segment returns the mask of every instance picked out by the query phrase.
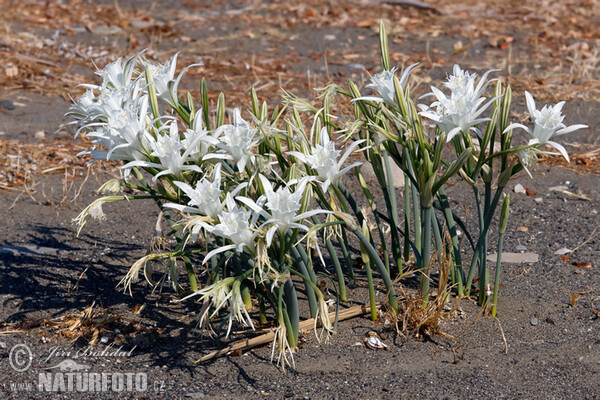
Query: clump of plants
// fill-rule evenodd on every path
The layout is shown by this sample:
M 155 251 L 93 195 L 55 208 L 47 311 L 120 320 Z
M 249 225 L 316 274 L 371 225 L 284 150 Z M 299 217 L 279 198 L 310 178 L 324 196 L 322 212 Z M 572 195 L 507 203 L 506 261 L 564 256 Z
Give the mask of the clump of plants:
M 176 245 L 170 249 L 155 245 L 152 252 L 135 262 L 121 283 L 129 292 L 141 272 L 154 287 L 169 285 L 179 293 L 188 288 L 200 303 L 199 322 L 204 327 L 214 327 L 217 320 L 228 336 L 234 323 L 251 328 L 273 315 L 280 358 L 298 345 L 300 315 L 297 292 L 302 285 L 308 299 L 310 315 L 328 336 L 333 330 L 324 295 L 317 282 L 319 263 L 333 265 L 339 301 L 347 301 L 346 281 L 355 279 L 355 257 L 351 251 L 351 240 L 359 244 L 369 289 L 372 317 L 378 317 L 375 302 L 376 278 L 384 282 L 391 311 L 399 312 L 396 290 L 408 264 L 413 262 L 420 281 L 419 306 L 426 310 L 430 301 L 430 285 L 435 259 L 449 262 L 437 279 L 439 287 L 455 290 L 458 297 L 477 294 L 478 302 L 496 315 L 502 244 L 509 215 L 509 196 L 502 194 L 511 177 L 534 163 L 544 144 L 552 146 L 568 160 L 568 153 L 552 138 L 586 126 L 564 126 L 561 111 L 564 102 L 538 110 L 530 93 L 525 93 L 533 126 L 510 123 L 511 89 L 492 77 L 495 71 L 488 71 L 480 78 L 456 65 L 441 89 L 434 87 L 416 103 L 411 96 L 410 74 L 419 66 L 414 64 L 399 73 L 391 67 L 384 25 L 380 25 L 381 73 L 374 75 L 366 88 L 374 95 L 364 95 L 353 81 L 345 89 L 332 84 L 323 90 L 320 108 L 287 94 L 283 106 L 272 109 L 252 91 L 249 104 L 227 113 L 224 93 L 220 93 L 215 106 L 211 106 L 206 82 L 202 79 L 200 100 L 178 90 L 181 79 L 192 64 L 175 77 L 177 55 L 164 64 L 153 64 L 141 54 L 123 61 L 118 60 L 97 72 L 103 82 L 85 85 L 86 91 L 69 113 L 79 130 L 92 140 L 93 148 L 82 153 L 96 160 L 122 160 L 122 177 L 109 180 L 98 190 L 106 195 L 91 203 L 75 220 L 81 230 L 89 218 L 104 219 L 102 205 L 109 202 L 153 199 L 170 229 L 164 236 L 175 239 Z M 472 188 L 478 215 L 478 234 L 470 233 L 451 205 L 444 186 L 452 179 L 462 179 Z M 497 264 L 493 281 L 486 260 L 490 229 L 498 206 L 500 210 Z M 350 119 L 332 116 L 332 101 L 338 96 L 354 109 Z M 401 204 L 393 182 L 391 163 L 400 167 L 406 180 Z M 369 162 L 379 186 L 368 185 L 360 167 Z M 362 191 L 350 192 L 342 181 L 356 178 Z M 156 266 L 163 267 L 163 277 L 155 283 L 151 275 Z M 457 228 L 463 231 L 469 251 L 462 250 Z M 529 135 L 529 141 L 516 134 L 519 128 Z M 447 296 L 448 290 L 438 290 L 438 295 Z

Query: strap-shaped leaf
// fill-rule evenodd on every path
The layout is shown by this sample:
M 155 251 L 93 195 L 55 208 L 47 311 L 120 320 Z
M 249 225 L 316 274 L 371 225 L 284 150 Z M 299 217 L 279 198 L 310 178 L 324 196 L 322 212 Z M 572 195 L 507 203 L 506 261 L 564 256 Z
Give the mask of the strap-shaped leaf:
M 460 155 L 450 166 L 446 171 L 433 186 L 432 193 L 437 193 L 437 191 L 448 179 L 456 174 L 471 155 L 471 149 L 467 147 Z

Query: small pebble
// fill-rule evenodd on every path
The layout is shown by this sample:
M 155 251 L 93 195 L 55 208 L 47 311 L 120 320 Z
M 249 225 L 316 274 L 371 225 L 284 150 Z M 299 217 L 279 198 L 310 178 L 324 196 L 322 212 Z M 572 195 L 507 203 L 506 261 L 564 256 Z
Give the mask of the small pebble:
M 535 317 L 531 317 L 530 322 L 531 325 L 533 326 L 537 326 L 539 322 L 539 320 Z
M 533 200 L 537 203 L 541 203 L 543 202 L 543 198 L 539 197 L 537 198 L 536 198 Z
M 562 248 L 554 252 L 554 254 L 559 255 L 564 255 L 569 253 L 573 251 L 565 247 Z
M 522 252 L 527 250 L 527 248 L 525 246 L 521 245 L 517 245 L 515 248 L 516 251 L 522 251 Z
M 0 107 L 2 107 L 8 110 L 13 110 L 15 109 L 15 105 L 14 103 L 10 101 L 4 100 L 5 101 L 0 101 Z
M 516 184 L 518 185 L 515 185 L 514 190 L 515 193 L 525 194 L 526 192 L 525 188 L 520 184 Z
M 44 139 L 45 137 L 45 132 L 40 130 L 41 131 L 36 131 L 34 134 L 34 138 L 37 139 Z
M 101 337 L 100 341 L 105 344 L 108 343 L 109 339 L 107 336 L 102 336 L 104 337 Z

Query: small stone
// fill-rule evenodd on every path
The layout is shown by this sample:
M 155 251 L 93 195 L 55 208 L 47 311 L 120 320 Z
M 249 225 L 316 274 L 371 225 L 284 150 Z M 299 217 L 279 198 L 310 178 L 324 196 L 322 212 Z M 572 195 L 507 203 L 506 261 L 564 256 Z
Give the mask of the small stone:
M 501 261 L 503 263 L 516 263 L 514 264 L 523 263 L 534 263 L 539 262 L 539 255 L 531 252 L 519 253 L 502 252 Z M 487 260 L 491 262 L 496 262 L 497 258 L 497 253 L 492 253 L 487 256 Z
M 362 64 L 358 63 L 350 63 L 345 65 L 350 69 L 361 70 L 365 69 L 365 66 Z
M 36 131 L 34 134 L 34 138 L 39 140 L 40 139 L 44 139 L 45 137 L 45 132 L 40 130 L 41 131 Z
M 94 27 L 94 32 L 92 33 L 102 36 L 118 34 L 118 33 L 122 32 L 122 29 L 116 26 L 96 26 L 98 27 Z
M 150 27 L 155 24 L 154 23 L 153 21 L 138 20 L 135 20 L 131 19 L 130 22 L 132 27 L 138 29 L 145 29 Z
M 109 339 L 107 336 L 103 336 L 104 337 L 101 337 L 100 341 L 102 341 L 100 342 L 104 344 L 108 343 Z
M 543 202 L 543 198 L 539 197 L 537 198 L 536 198 L 533 200 L 537 203 L 541 203 Z
M 565 247 L 562 248 L 554 252 L 555 255 L 564 255 L 569 253 L 573 251 Z
M 8 110 L 13 110 L 15 109 L 15 105 L 13 102 L 5 100 L 1 101 L 0 102 L 0 107 L 2 107 Z
M 520 251 L 523 252 L 527 250 L 527 248 L 525 246 L 521 245 L 517 245 L 515 248 L 516 251 Z
M 328 34 L 323 37 L 323 39 L 328 41 L 332 41 L 336 40 L 336 36 L 332 34 Z
M 524 194 L 526 193 L 526 191 L 524 187 L 520 184 L 516 184 L 518 185 L 515 185 L 514 190 L 515 193 Z
M 554 186 L 549 188 L 548 190 L 551 191 L 559 191 L 568 190 L 569 188 L 568 186 L 560 185 L 558 186 Z
M 534 317 L 531 317 L 530 322 L 531 325 L 533 326 L 537 326 L 539 322 L 538 318 Z

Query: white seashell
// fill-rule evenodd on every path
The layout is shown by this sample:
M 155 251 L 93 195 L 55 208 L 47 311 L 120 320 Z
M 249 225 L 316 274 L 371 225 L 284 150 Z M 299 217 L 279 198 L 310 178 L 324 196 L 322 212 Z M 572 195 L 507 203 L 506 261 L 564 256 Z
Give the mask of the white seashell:
M 365 338 L 365 343 L 368 348 L 375 350 L 386 350 L 388 346 L 384 343 L 378 338 L 373 336 L 366 339 Z

